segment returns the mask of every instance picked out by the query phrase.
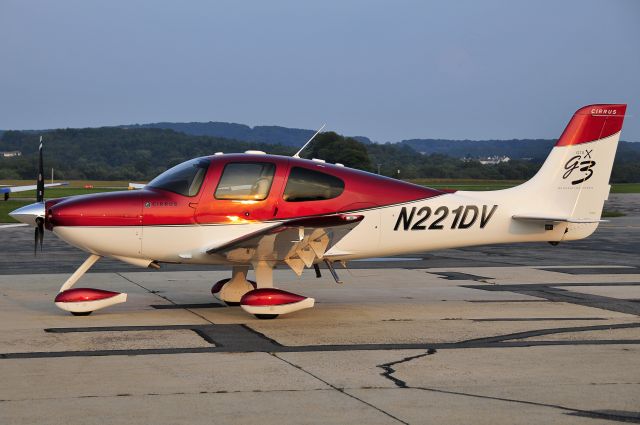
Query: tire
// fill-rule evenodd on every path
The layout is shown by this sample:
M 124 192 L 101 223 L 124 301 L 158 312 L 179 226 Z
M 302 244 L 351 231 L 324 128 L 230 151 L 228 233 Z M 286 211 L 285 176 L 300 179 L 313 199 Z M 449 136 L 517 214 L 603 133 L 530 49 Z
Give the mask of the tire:
M 264 320 L 269 320 L 277 318 L 280 315 L 276 314 L 255 314 L 254 316 L 259 319 Z
M 72 315 L 77 316 L 87 316 L 91 314 L 92 312 L 93 311 L 89 311 L 85 312 L 71 312 Z

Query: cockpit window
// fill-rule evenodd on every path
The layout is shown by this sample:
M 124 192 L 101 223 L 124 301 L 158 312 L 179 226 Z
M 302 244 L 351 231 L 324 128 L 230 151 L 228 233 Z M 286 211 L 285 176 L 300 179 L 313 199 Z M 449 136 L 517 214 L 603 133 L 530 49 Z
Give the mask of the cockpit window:
M 340 179 L 334 176 L 305 168 L 293 167 L 290 173 L 284 193 L 283 197 L 285 201 L 292 202 L 314 201 L 331 199 L 339 196 L 344 190 L 344 182 Z
M 204 180 L 209 164 L 209 160 L 202 158 L 196 158 L 173 167 L 158 176 L 150 182 L 147 186 L 159 189 L 170 191 L 182 195 L 192 197 L 198 194 Z
M 267 198 L 272 184 L 275 171 L 275 165 L 271 163 L 246 163 L 230 163 L 226 165 L 215 192 L 215 198 L 223 200 L 263 200 Z

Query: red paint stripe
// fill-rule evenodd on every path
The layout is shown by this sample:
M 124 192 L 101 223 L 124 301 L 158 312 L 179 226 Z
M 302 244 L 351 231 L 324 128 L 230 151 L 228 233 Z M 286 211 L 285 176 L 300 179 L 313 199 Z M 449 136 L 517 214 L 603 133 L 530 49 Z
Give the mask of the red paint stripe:
M 74 288 L 62 292 L 57 295 L 54 302 L 81 302 L 101 300 L 111 298 L 120 294 L 121 293 L 91 288 Z
M 306 297 L 278 289 L 272 288 L 260 288 L 246 293 L 241 299 L 241 304 L 249 306 L 273 306 L 290 304 L 305 300 Z
M 622 127 L 626 110 L 626 104 L 603 104 L 599 105 L 591 105 L 583 107 L 576 112 L 567 126 L 557 143 L 556 146 L 567 146 L 590 142 L 608 137 L 620 131 Z

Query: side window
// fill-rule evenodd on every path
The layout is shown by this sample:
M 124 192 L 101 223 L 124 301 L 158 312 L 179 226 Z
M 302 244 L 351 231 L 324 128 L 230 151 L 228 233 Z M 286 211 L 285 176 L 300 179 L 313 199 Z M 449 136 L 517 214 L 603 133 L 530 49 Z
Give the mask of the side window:
M 229 163 L 225 167 L 215 192 L 214 198 L 224 200 L 263 200 L 267 197 L 272 184 L 275 171 L 275 165 L 271 163 Z
M 291 171 L 286 185 L 283 197 L 285 201 L 292 202 L 298 202 L 324 200 L 335 198 L 339 196 L 344 190 L 344 182 L 339 178 L 320 172 L 304 168 L 294 167 Z

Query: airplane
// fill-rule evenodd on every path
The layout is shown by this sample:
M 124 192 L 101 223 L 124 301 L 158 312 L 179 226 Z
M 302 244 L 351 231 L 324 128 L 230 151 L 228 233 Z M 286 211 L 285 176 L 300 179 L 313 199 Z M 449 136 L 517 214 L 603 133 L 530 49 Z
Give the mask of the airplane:
M 0 194 L 3 194 L 4 198 L 4 201 L 8 201 L 11 193 L 23 192 L 26 191 L 37 190 L 37 185 L 12 186 L 6 185 L 2 185 L 0 188 Z M 66 182 L 59 182 L 57 183 L 49 183 L 44 185 L 45 188 L 65 186 L 69 184 Z
M 63 284 L 54 302 L 58 307 L 79 316 L 126 301 L 127 294 L 91 288 L 71 288 L 102 257 L 114 258 L 130 264 L 156 269 L 164 263 L 185 264 L 222 264 L 231 267 L 231 276 L 214 284 L 211 293 L 227 305 L 236 305 L 259 318 L 270 319 L 314 306 L 314 299 L 275 288 L 272 269 L 284 265 L 300 276 L 305 268 L 314 268 L 318 276 L 323 262 L 337 283 L 341 283 L 333 266 L 351 260 L 478 245 L 523 242 L 548 242 L 554 245 L 587 237 L 597 229 L 610 189 L 609 180 L 626 110 L 626 104 L 597 104 L 578 109 L 535 177 L 514 188 L 492 191 L 447 191 L 428 188 L 316 159 L 270 155 L 257 151 L 194 158 L 165 171 L 139 190 L 105 193 L 44 201 L 41 195 L 37 202 L 9 213 L 19 221 L 50 230 L 64 241 L 89 253 L 88 258 Z M 250 267 L 255 271 L 255 281 L 246 279 Z
M 34 185 L 20 186 L 0 185 L 0 194 L 4 194 L 4 200 L 7 201 L 9 200 L 9 194 L 19 192 L 26 192 L 30 190 L 37 190 L 39 185 L 35 184 Z M 42 177 L 42 183 L 45 185 L 42 187 L 50 187 L 65 186 L 70 184 L 66 182 L 54 183 L 50 183 L 44 184 L 44 169 L 40 170 L 40 174 Z M 40 153 L 42 150 L 42 136 L 40 136 L 40 145 L 38 149 Z M 39 156 L 42 158 L 42 155 Z M 37 178 L 40 179 L 40 177 Z
M 8 201 L 10 197 L 10 193 L 23 192 L 25 191 L 38 190 L 38 185 L 13 186 L 0 185 L 0 194 L 3 194 L 4 198 L 4 201 Z M 40 155 L 40 175 L 37 180 L 42 180 L 43 188 L 48 187 L 52 187 L 65 186 L 69 184 L 66 182 L 44 184 L 44 172 L 41 161 L 42 161 L 42 155 Z M 41 154 L 42 148 L 42 136 L 40 138 L 39 151 Z
M 36 185 L 13 186 L 7 185 L 0 185 L 0 194 L 2 194 L 4 198 L 4 201 L 8 201 L 11 193 L 14 193 L 34 190 L 39 191 L 37 183 Z M 63 182 L 44 184 L 44 178 L 42 178 L 42 191 L 47 187 L 55 187 L 64 186 L 68 185 L 68 182 Z M 10 224 L 0 225 L 0 229 L 6 228 L 26 226 L 27 224 L 22 223 L 20 224 Z M 43 149 L 42 148 L 42 137 L 40 137 L 40 141 L 39 150 Z M 40 234 L 36 230 L 36 239 L 38 239 Z M 43 170 L 41 170 L 41 174 L 43 175 Z M 36 195 L 38 196 L 38 192 Z

